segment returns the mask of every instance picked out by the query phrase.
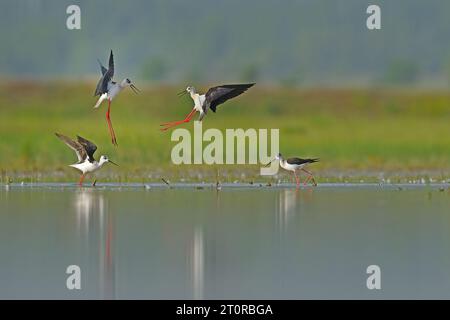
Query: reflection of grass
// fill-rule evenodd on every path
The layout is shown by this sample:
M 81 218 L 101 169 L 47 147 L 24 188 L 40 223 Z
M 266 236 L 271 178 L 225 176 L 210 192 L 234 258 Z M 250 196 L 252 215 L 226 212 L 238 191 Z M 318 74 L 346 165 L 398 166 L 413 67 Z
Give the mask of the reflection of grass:
M 281 149 L 284 154 L 310 157 L 319 157 L 323 160 L 315 167 L 315 172 L 325 177 L 339 176 L 343 172 L 357 171 L 364 175 L 368 172 L 407 172 L 412 176 L 419 172 L 433 172 L 439 177 L 447 177 L 450 167 L 450 95 L 446 93 L 361 90 L 315 90 L 296 91 L 291 89 L 255 88 L 244 95 L 221 106 L 216 114 L 210 113 L 203 124 L 204 128 L 279 128 Z M 112 103 L 112 118 L 118 138 L 119 148 L 114 148 L 110 142 L 104 116 L 105 108 L 91 109 L 96 100 L 92 97 L 93 84 L 75 85 L 68 83 L 39 85 L 35 83 L 16 82 L 11 84 L 0 84 L 0 168 L 3 176 L 17 176 L 22 172 L 25 179 L 32 179 L 49 180 L 58 179 L 58 175 L 52 174 L 54 170 L 71 178 L 76 175 L 66 165 L 74 161 L 74 154 L 52 135 L 56 131 L 72 136 L 79 134 L 95 141 L 99 146 L 99 154 L 107 154 L 121 165 L 119 169 L 111 168 L 103 173 L 113 179 L 132 180 L 136 181 L 154 179 L 162 175 L 195 179 L 205 174 L 214 179 L 217 168 L 223 176 L 229 173 L 228 179 L 240 178 L 241 171 L 257 176 L 259 167 L 220 166 L 208 167 L 188 166 L 174 166 L 170 164 L 170 151 L 174 144 L 170 140 L 170 133 L 161 133 L 158 129 L 161 122 L 180 119 L 190 111 L 191 101 L 187 98 L 178 99 L 175 94 L 180 88 L 148 88 L 138 97 L 128 90 Z M 192 123 L 183 126 L 192 129 Z

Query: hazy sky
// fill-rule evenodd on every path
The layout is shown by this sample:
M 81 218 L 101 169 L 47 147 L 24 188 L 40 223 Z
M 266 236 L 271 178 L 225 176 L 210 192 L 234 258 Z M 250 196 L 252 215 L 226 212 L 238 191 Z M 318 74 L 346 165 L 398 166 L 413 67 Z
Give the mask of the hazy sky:
M 110 48 L 114 49 L 118 74 L 158 82 L 179 82 L 191 79 L 198 81 L 253 80 L 294 85 L 301 84 L 375 84 L 383 82 L 408 83 L 431 86 L 445 86 L 450 72 L 450 1 L 440 0 L 425 1 L 419 0 L 374 1 L 356 0 L 252 0 L 209 0 L 109 1 L 24 0 L 8 1 L 2 0 L 0 4 L 0 76 L 48 77 L 52 76 L 74 78 L 97 75 L 99 71 L 96 58 L 106 62 Z M 381 30 L 368 30 L 366 26 L 368 4 L 378 4 L 381 9 Z M 81 30 L 68 30 L 66 9 L 71 4 L 77 4 L 81 9 Z

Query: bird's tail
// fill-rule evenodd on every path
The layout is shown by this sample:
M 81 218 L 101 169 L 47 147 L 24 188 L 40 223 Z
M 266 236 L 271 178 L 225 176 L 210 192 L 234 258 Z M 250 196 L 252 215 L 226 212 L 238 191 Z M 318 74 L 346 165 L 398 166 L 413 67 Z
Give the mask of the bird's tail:
M 318 162 L 320 159 L 318 158 L 314 158 L 312 159 L 308 159 L 310 163 Z
M 200 114 L 198 120 L 199 121 L 201 122 L 206 114 L 206 112 L 200 112 Z
M 101 95 L 98 100 L 94 107 L 94 109 L 98 108 L 101 104 L 106 98 L 106 95 Z

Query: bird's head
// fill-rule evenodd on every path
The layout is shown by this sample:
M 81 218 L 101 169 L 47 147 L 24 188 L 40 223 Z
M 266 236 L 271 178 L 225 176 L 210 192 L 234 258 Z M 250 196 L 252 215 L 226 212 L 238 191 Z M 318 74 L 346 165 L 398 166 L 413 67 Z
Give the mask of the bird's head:
M 99 165 L 101 166 L 106 163 L 110 163 L 114 165 L 118 166 L 117 164 L 110 160 L 107 156 L 103 155 L 102 155 L 99 160 Z
M 186 95 L 184 94 L 189 94 L 191 95 L 196 93 L 196 91 L 194 87 L 190 86 L 189 85 L 186 89 L 178 93 L 178 97 L 179 95 L 180 97 Z
M 281 160 L 283 159 L 281 153 L 278 153 L 273 160 L 272 160 L 265 165 L 265 167 L 269 167 L 271 164 L 273 162 L 277 160 Z
M 191 93 L 189 94 L 193 94 L 197 92 L 196 91 L 194 87 L 190 86 L 189 85 L 186 89 L 186 92 Z
M 123 80 L 121 84 L 123 88 L 128 86 L 132 89 L 135 94 L 136 92 L 136 94 L 140 92 L 140 90 L 133 84 L 129 78 L 127 78 Z

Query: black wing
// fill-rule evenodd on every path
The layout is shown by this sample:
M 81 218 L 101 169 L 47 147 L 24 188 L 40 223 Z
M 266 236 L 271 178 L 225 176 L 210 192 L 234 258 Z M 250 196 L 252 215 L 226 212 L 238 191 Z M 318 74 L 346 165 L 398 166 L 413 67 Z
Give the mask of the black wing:
M 97 150 L 97 146 L 95 144 L 88 140 L 77 135 L 77 137 L 78 143 L 82 145 L 86 151 L 87 154 L 89 158 L 89 161 L 92 162 L 95 160 L 93 156 L 96 150 Z
M 289 158 L 288 160 L 287 158 L 287 163 L 290 164 L 294 164 L 299 165 L 303 164 L 310 163 L 318 162 L 319 160 L 318 158 L 310 159 L 293 158 Z
M 109 60 L 109 68 L 107 69 L 100 64 L 102 73 L 102 76 L 99 81 L 96 88 L 94 96 L 102 95 L 103 94 L 107 92 L 108 88 L 108 83 L 112 80 L 114 73 L 114 62 L 113 53 L 111 49 Z
M 97 59 L 98 63 L 99 63 L 102 74 L 103 77 L 107 71 L 108 70 L 104 67 L 99 59 Z
M 255 83 L 249 84 L 241 84 L 223 85 L 211 88 L 210 88 L 206 94 L 206 100 L 204 108 L 206 109 L 209 108 L 214 112 L 216 112 L 216 107 L 224 102 L 241 94 L 254 85 Z
M 69 138 L 68 137 L 58 133 L 54 134 L 60 139 L 69 147 L 73 150 L 74 150 L 78 158 L 78 162 L 81 163 L 87 158 L 87 154 L 84 146 L 78 142 L 75 141 Z

